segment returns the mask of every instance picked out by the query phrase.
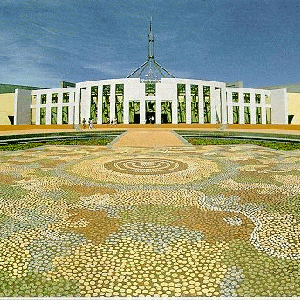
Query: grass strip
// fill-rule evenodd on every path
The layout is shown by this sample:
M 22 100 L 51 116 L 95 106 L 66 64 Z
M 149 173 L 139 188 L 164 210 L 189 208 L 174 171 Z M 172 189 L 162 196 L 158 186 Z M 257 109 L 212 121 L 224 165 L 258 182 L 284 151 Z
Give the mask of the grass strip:
M 19 144 L 15 143 L 15 144 L 0 145 L 0 151 L 13 151 L 24 150 L 32 148 L 34 148 L 47 145 L 83 145 L 92 146 L 96 145 L 101 146 L 107 145 L 109 143 L 113 140 L 113 138 L 109 138 L 105 137 L 107 138 L 94 138 L 82 140 L 83 139 L 66 140 L 60 141 L 56 141 L 36 142 L 37 143 L 32 142 Z
M 268 141 L 248 140 L 225 139 L 221 139 L 199 138 L 186 138 L 186 140 L 190 143 L 194 145 L 220 145 L 241 144 L 252 144 L 270 148 L 280 150 L 286 150 L 284 151 L 292 150 L 296 150 L 300 149 L 300 143 L 288 142 L 281 142 L 271 141 L 273 142 Z

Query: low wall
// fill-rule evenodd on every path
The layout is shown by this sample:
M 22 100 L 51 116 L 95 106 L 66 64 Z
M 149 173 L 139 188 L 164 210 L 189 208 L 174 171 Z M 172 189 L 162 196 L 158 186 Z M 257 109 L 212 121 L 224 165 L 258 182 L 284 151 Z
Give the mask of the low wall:
M 256 125 L 246 124 L 230 124 L 226 125 L 214 124 L 160 124 L 147 124 L 143 125 L 139 124 L 128 124 L 106 125 L 99 125 L 95 124 L 93 128 L 100 129 L 112 129 L 116 128 L 120 129 L 143 128 L 156 128 L 177 129 L 181 128 L 188 129 L 214 129 L 218 130 L 222 129 L 245 130 L 290 130 L 300 131 L 300 125 L 264 125 L 260 124 Z M 66 130 L 75 129 L 73 125 L 0 125 L 0 131 L 28 130 Z M 88 128 L 88 126 L 85 127 Z

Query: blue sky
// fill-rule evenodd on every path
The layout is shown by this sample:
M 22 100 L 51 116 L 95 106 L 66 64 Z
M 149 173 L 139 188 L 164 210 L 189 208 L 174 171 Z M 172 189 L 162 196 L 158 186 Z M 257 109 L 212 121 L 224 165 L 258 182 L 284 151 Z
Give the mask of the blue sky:
M 300 0 L 140 0 L 8 0 L 0 0 L 0 83 L 22 84 L 43 87 L 57 87 L 59 82 L 63 80 L 74 82 L 125 77 L 147 59 L 147 36 L 150 17 L 153 16 L 153 27 L 155 39 L 155 59 L 177 77 L 229 82 L 242 79 L 245 87 L 252 87 L 300 82 Z

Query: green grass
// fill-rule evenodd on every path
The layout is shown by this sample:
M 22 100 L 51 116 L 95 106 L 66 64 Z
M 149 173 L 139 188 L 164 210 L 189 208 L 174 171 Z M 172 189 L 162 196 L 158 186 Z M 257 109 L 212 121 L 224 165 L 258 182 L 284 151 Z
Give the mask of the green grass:
M 0 145 L 0 151 L 13 151 L 24 150 L 32 148 L 34 148 L 47 145 L 89 145 L 87 146 L 102 145 L 100 146 L 106 145 L 111 142 L 114 138 L 109 138 L 105 137 L 107 138 L 93 138 L 85 140 L 71 140 L 57 141 L 37 142 L 35 143 L 31 142 L 23 144 L 14 144 Z
M 295 150 L 300 149 L 300 143 L 288 142 L 279 142 L 273 141 L 275 142 L 266 141 L 246 140 L 224 139 L 220 139 L 200 138 L 186 138 L 186 140 L 190 143 L 194 145 L 220 145 L 241 144 L 252 144 L 270 148 L 280 150 Z

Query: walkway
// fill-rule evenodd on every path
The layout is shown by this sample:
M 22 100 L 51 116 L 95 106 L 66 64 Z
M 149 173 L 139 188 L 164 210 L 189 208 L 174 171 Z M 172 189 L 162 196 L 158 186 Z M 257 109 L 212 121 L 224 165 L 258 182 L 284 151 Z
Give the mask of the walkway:
M 171 147 L 186 147 L 188 144 L 175 135 L 176 134 L 169 130 L 155 130 L 151 129 L 145 130 L 133 129 L 129 130 L 116 141 L 113 145 L 114 148 L 125 147 L 140 147 L 155 148 L 160 147 L 158 148 Z

